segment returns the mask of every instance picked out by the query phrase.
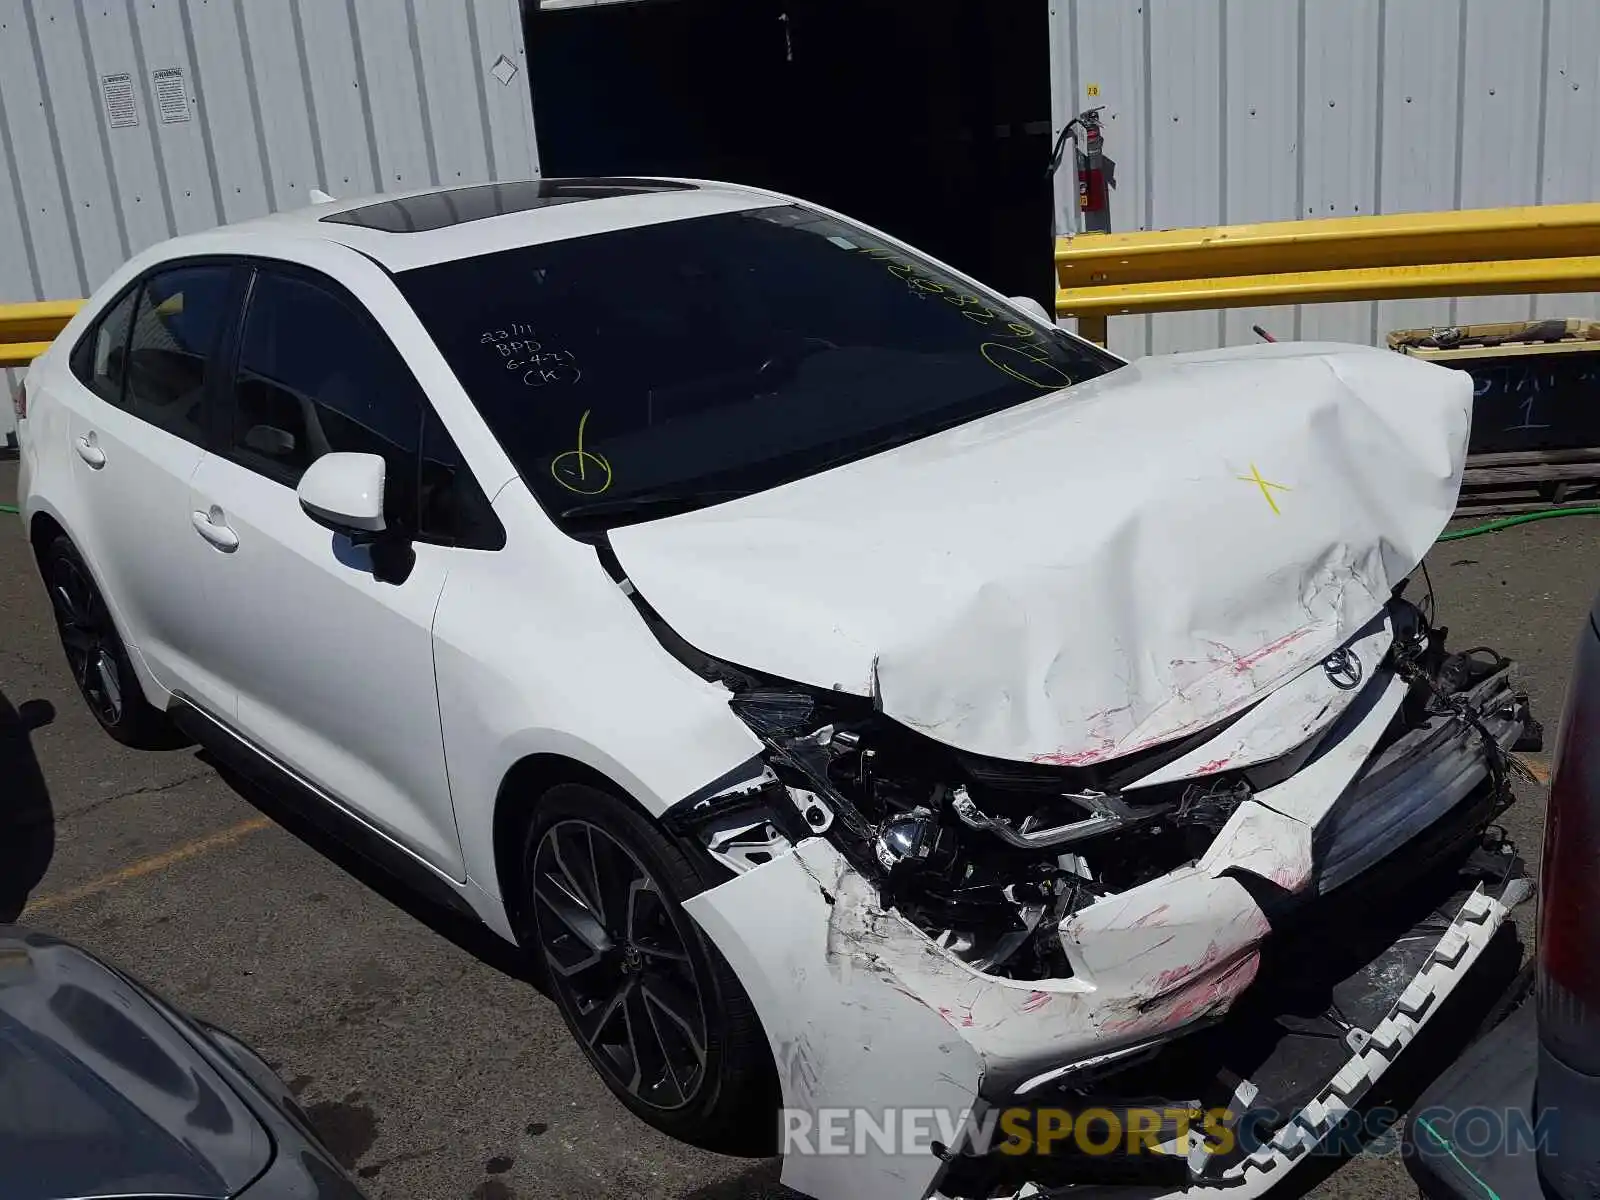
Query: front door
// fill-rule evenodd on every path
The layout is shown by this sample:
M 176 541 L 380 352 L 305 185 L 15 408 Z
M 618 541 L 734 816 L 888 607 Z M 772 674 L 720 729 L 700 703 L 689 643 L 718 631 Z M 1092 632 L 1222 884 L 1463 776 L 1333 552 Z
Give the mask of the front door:
M 432 656 L 432 619 L 454 551 L 444 545 L 415 544 L 416 562 L 402 583 L 376 580 L 369 550 L 311 521 L 300 508 L 294 488 L 308 464 L 330 450 L 381 453 L 387 464 L 386 510 L 391 521 L 414 522 L 419 444 L 427 400 L 397 350 L 358 303 L 334 283 L 302 269 L 261 267 L 249 288 L 232 386 L 217 453 L 207 457 L 193 479 L 193 506 L 226 535 L 206 563 L 205 583 L 215 616 L 204 632 L 206 661 L 218 664 L 238 692 L 238 732 L 388 837 L 452 878 L 465 878 L 446 774 Z

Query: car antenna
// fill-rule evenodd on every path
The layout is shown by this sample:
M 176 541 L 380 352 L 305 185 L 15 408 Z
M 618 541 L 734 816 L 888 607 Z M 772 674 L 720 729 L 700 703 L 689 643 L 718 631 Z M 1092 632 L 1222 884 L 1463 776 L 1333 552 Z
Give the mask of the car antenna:
M 323 204 L 335 201 L 337 198 L 317 188 L 311 188 L 309 191 L 310 202 L 314 205 Z

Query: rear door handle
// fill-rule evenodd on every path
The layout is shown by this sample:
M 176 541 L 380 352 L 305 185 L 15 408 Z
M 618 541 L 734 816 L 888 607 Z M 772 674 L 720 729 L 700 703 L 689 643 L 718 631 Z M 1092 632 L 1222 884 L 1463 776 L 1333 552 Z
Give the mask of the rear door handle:
M 239 546 L 239 537 L 226 523 L 226 519 L 220 507 L 214 506 L 208 512 L 196 510 L 192 512 L 192 522 L 197 532 L 214 546 L 224 551 L 233 551 Z
M 97 445 L 97 435 L 92 431 L 74 440 L 74 447 L 80 458 L 93 468 L 98 469 L 104 466 L 106 459 L 105 452 Z

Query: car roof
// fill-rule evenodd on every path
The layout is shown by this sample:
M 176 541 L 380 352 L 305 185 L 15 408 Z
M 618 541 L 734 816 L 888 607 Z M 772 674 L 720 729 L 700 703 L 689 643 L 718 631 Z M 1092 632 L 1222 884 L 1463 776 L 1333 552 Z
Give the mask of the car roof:
M 791 198 L 757 189 L 699 180 L 656 178 L 590 177 L 522 180 L 325 201 L 236 223 L 197 235 L 214 254 L 218 239 L 237 241 L 237 253 L 267 252 L 267 243 L 276 238 L 315 239 L 349 246 L 394 272 L 539 243 L 588 236 L 607 231 L 794 202 Z M 187 238 L 178 238 L 165 245 L 162 258 L 188 253 Z

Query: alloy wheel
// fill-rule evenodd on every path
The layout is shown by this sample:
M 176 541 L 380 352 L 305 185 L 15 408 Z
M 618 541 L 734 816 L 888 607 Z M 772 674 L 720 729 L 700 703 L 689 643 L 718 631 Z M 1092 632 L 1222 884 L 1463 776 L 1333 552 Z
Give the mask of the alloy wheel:
M 552 984 L 580 1039 L 613 1082 L 643 1103 L 662 1110 L 680 1109 L 695 1099 L 707 1077 L 707 1022 L 704 1000 L 675 907 L 636 855 L 601 826 L 577 818 L 554 822 L 542 835 L 534 855 L 533 899 L 536 930 Z
M 116 634 L 102 597 L 81 566 L 67 558 L 57 558 L 53 565 L 50 594 L 61 638 L 73 676 L 86 700 L 98 717 L 107 725 L 116 725 L 123 716 L 123 683 L 118 665 Z

